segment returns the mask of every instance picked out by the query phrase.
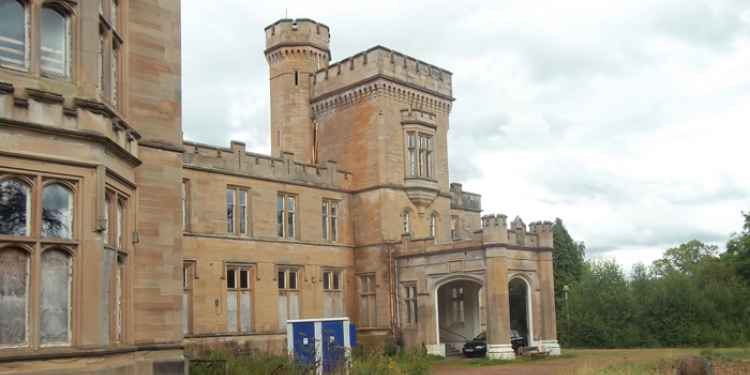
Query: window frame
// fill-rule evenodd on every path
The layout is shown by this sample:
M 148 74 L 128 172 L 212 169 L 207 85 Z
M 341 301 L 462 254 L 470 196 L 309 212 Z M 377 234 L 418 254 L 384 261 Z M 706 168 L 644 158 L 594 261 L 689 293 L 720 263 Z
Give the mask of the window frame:
M 359 297 L 359 304 L 360 308 L 359 315 L 359 322 L 362 326 L 362 328 L 372 328 L 377 327 L 378 322 L 377 321 L 378 314 L 377 307 L 377 274 L 373 272 L 371 273 L 363 273 L 358 275 L 359 285 L 358 293 Z M 362 311 L 363 301 L 367 310 L 368 311 Z M 367 318 L 363 319 L 366 314 Z M 372 312 L 372 316 L 370 316 L 370 312 Z
M 343 292 L 343 271 L 339 269 L 326 269 L 322 271 L 321 283 L 323 290 L 326 292 Z M 326 282 L 329 285 L 326 288 Z M 338 279 L 338 283 L 334 282 Z M 338 284 L 338 286 L 335 285 Z
M 81 244 L 81 222 L 80 218 L 82 207 L 80 190 L 82 181 L 82 177 L 67 175 L 60 175 L 45 171 L 39 171 L 32 174 L 7 168 L 0 168 L 0 180 L 17 179 L 27 184 L 30 189 L 31 204 L 30 231 L 29 236 L 14 236 L 0 235 L 0 251 L 7 249 L 16 249 L 26 252 L 29 256 L 27 317 L 27 332 L 26 341 L 23 345 L 0 347 L 0 353 L 6 350 L 33 351 L 49 347 L 58 347 L 69 348 L 77 346 L 80 342 L 80 301 L 78 297 L 82 278 L 79 252 Z M 42 254 L 51 250 L 60 250 L 69 256 L 70 273 L 68 321 L 69 325 L 67 342 L 50 344 L 41 342 L 41 294 Z M 44 188 L 52 184 L 60 184 L 70 192 L 71 223 L 70 228 L 71 238 L 42 237 L 42 224 L 43 194 Z
M 403 299 L 405 307 L 405 317 L 404 321 L 406 326 L 414 326 L 419 323 L 418 312 L 418 295 L 419 295 L 416 282 L 407 282 L 402 284 L 404 293 Z
M 252 263 L 236 262 L 227 262 L 224 266 L 224 284 L 226 296 L 227 326 L 227 333 L 233 333 L 244 334 L 253 332 L 255 325 L 255 317 L 254 310 L 256 303 L 255 303 L 256 277 L 257 269 L 256 265 Z M 242 330 L 242 307 L 241 300 L 243 292 L 249 294 L 250 304 L 249 315 L 250 313 L 249 330 Z M 235 321 L 236 323 L 236 330 L 230 330 L 228 326 L 229 312 L 229 301 L 231 292 L 234 292 L 236 311 Z M 234 282 L 234 286 L 230 288 L 229 283 L 229 270 L 233 271 Z M 242 287 L 241 273 L 246 271 L 247 285 Z
M 299 227 L 299 195 L 297 194 L 284 192 L 277 192 L 276 212 L 277 238 L 281 240 L 290 240 L 288 241 L 298 240 L 300 236 L 298 231 Z M 294 202 L 294 206 L 290 211 L 289 206 L 289 201 Z M 279 204 L 279 199 L 282 203 L 280 208 Z M 291 225 L 291 236 L 290 233 L 290 223 Z M 290 220 L 290 214 L 292 215 Z
M 38 29 L 39 33 L 38 58 L 40 76 L 47 78 L 61 80 L 69 80 L 72 78 L 73 54 L 73 20 L 72 18 L 74 14 L 71 9 L 56 2 L 49 2 L 42 5 L 39 10 L 39 22 Z M 42 12 L 47 9 L 56 13 L 64 19 L 64 40 L 63 73 L 61 74 L 53 71 L 45 70 L 42 60 L 43 49 L 42 40 L 44 36 L 42 29 Z
M 7 174 L 0 174 L 0 184 L 6 181 L 15 181 L 25 187 L 26 196 L 25 229 L 24 227 L 25 233 L 21 235 L 11 234 L 0 234 L 0 236 L 23 238 L 35 237 L 34 224 L 36 217 L 35 208 L 33 204 L 34 196 L 34 181 L 33 179 L 23 175 Z
M 226 188 L 226 194 L 232 193 L 232 210 L 233 210 L 231 222 L 229 216 L 229 197 L 225 195 L 225 204 L 227 205 L 226 228 L 227 233 L 234 236 L 251 237 L 251 211 L 251 199 L 250 188 L 234 185 L 228 185 Z M 245 198 L 244 213 L 242 211 L 241 199 L 239 198 L 244 194 Z M 244 223 L 244 232 L 242 227 Z
M 190 218 L 191 210 L 190 203 L 191 205 L 190 192 L 191 192 L 189 179 L 184 178 L 182 182 L 181 193 L 181 210 L 182 228 L 183 232 L 190 232 Z
M 105 227 L 102 231 L 102 236 L 106 247 L 127 254 L 129 248 L 128 243 L 129 237 L 128 232 L 128 226 L 130 223 L 129 216 L 130 212 L 129 207 L 129 196 L 113 186 L 107 184 L 105 192 L 105 213 L 106 223 Z M 118 213 L 119 207 L 122 207 L 121 217 Z M 118 232 L 121 236 L 118 240 Z M 122 222 L 117 221 L 121 218 Z
M 411 212 L 409 209 L 405 209 L 402 213 L 402 235 L 411 235 L 412 233 L 412 229 Z
M 0 67 L 2 68 L 20 72 L 28 73 L 30 71 L 31 63 L 31 15 L 31 4 L 25 0 L 15 0 L 22 8 L 24 16 L 24 33 L 23 31 L 24 39 L 23 64 L 21 65 L 5 63 L 0 60 Z
M 435 145 L 436 131 L 434 129 L 420 125 L 409 124 L 404 126 L 404 174 L 406 178 L 418 178 L 431 180 L 435 181 L 435 173 L 434 169 L 435 161 Z
M 339 205 L 341 201 L 336 199 L 322 198 L 322 237 L 323 241 L 335 243 L 339 241 L 338 219 L 340 210 Z

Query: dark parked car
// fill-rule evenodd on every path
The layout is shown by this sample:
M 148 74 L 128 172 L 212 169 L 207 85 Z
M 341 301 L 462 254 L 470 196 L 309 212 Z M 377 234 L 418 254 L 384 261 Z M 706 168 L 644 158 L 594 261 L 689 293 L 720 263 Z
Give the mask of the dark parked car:
M 462 351 L 466 357 L 485 356 L 487 351 L 487 343 L 486 332 L 482 332 L 473 339 L 465 343 Z M 517 353 L 519 348 L 528 346 L 526 338 L 522 336 L 515 330 L 511 330 L 511 343 L 513 350 Z

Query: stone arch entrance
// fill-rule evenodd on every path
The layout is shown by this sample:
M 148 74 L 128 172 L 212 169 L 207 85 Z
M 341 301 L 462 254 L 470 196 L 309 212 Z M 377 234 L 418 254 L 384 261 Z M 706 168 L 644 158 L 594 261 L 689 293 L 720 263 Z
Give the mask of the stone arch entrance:
M 444 281 L 438 284 L 435 289 L 436 338 L 439 345 L 444 346 L 445 355 L 459 354 L 465 342 L 477 336 L 482 330 L 485 325 L 482 321 L 485 315 L 480 312 L 485 305 L 483 284 L 480 280 L 469 277 L 456 277 Z
M 521 336 L 525 338 L 527 346 L 535 346 L 534 335 L 532 297 L 531 293 L 532 289 L 529 283 L 525 278 L 519 276 L 515 276 L 510 279 L 508 286 L 509 306 L 510 326 L 511 332 L 516 331 Z

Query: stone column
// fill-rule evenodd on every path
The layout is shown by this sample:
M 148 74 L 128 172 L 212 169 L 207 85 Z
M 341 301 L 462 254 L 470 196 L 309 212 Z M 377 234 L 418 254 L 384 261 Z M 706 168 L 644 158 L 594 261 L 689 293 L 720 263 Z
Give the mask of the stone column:
M 436 311 L 439 309 L 436 303 L 438 290 L 432 282 L 425 281 L 424 284 L 429 293 L 420 294 L 418 299 L 419 323 L 420 329 L 423 335 L 426 351 L 430 354 L 445 357 L 446 353 L 445 346 L 439 343 L 437 333 L 439 322 L 436 319 Z
M 508 275 L 506 259 L 503 257 L 493 257 L 487 259 L 486 289 L 487 311 L 487 356 L 491 359 L 513 359 L 515 355 L 511 345 L 510 338 L 509 296 L 508 287 Z
M 547 352 L 551 355 L 561 355 L 560 346 L 557 340 L 556 325 L 555 297 L 552 252 L 547 252 L 540 255 L 539 261 L 541 298 L 543 321 L 543 326 L 541 346 L 541 350 Z

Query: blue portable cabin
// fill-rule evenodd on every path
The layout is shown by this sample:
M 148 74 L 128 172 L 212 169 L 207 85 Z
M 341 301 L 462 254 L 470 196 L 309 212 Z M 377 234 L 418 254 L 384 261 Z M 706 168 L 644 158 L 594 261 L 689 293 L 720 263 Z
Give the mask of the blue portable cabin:
M 310 366 L 316 366 L 318 375 L 331 372 L 339 365 L 350 365 L 350 359 L 351 348 L 356 346 L 356 329 L 348 318 L 328 318 L 324 319 L 287 320 L 287 345 L 288 353 L 294 356 L 295 360 Z

